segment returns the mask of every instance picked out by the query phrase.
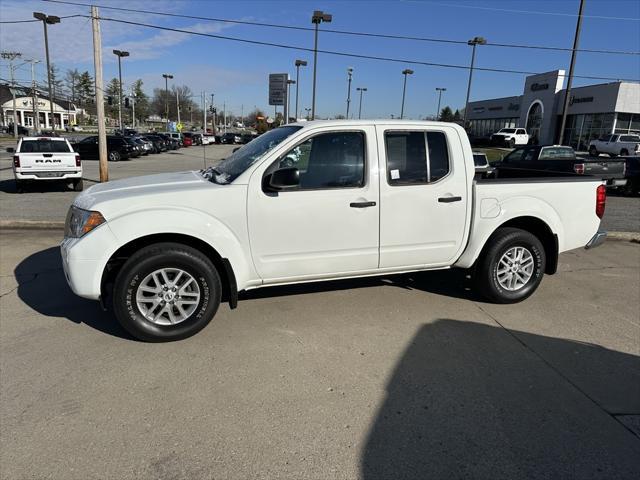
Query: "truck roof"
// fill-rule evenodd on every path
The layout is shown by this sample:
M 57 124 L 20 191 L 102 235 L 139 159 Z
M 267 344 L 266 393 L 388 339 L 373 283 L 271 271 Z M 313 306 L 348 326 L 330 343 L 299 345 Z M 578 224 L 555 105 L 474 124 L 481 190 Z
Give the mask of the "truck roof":
M 21 140 L 27 140 L 36 141 L 40 140 L 45 141 L 43 140 L 60 141 L 64 141 L 68 140 L 64 137 L 41 136 L 40 136 L 36 137 L 22 137 Z
M 414 126 L 417 124 L 424 126 L 452 126 L 462 128 L 460 125 L 452 122 L 445 122 L 418 120 L 378 119 L 342 119 L 338 120 L 318 120 L 299 122 L 287 124 L 287 126 L 313 127 L 316 126 L 334 126 L 357 125 L 375 125 Z

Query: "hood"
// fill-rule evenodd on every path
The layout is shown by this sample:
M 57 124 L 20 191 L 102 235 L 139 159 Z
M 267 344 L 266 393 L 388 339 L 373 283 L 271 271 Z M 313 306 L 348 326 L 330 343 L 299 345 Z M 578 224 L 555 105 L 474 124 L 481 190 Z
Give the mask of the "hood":
M 513 133 L 503 133 L 497 132 L 491 135 L 494 136 L 509 136 L 516 135 Z
M 82 209 L 91 209 L 97 204 L 119 200 L 132 201 L 145 196 L 154 196 L 166 194 L 179 194 L 184 191 L 202 188 L 210 188 L 218 186 L 205 179 L 196 171 L 185 171 L 128 178 L 94 185 L 86 190 L 75 199 L 74 204 Z

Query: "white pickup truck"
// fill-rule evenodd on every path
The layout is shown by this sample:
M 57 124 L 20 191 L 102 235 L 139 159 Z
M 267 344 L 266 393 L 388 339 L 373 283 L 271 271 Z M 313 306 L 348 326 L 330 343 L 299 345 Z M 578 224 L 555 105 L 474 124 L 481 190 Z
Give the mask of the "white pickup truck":
M 616 134 L 614 135 L 606 135 L 600 138 L 601 139 L 592 140 L 589 145 L 589 154 L 592 156 L 597 156 L 601 153 L 609 154 L 610 157 L 623 156 L 633 156 L 640 155 L 640 135 L 634 135 Z
M 525 145 L 529 143 L 530 138 L 529 136 L 524 128 L 503 128 L 490 136 L 490 144 L 498 146 L 506 146 L 512 148 L 516 146 Z
M 61 251 L 67 281 L 76 294 L 111 306 L 120 323 L 135 337 L 149 341 L 175 340 L 195 334 L 211 320 L 223 298 L 235 309 L 239 291 L 284 284 L 452 268 L 470 269 L 479 292 L 492 302 L 507 303 L 519 302 L 535 292 L 544 274 L 555 274 L 559 252 L 601 244 L 607 234 L 598 230 L 605 206 L 606 190 L 601 180 L 571 175 L 554 178 L 476 179 L 473 155 L 465 130 L 455 124 L 413 121 L 344 121 L 294 123 L 269 131 L 233 153 L 214 168 L 125 179 L 93 186 L 77 197 L 69 211 Z
M 13 169 L 17 192 L 24 192 L 24 186 L 27 182 L 44 181 L 50 182 L 55 181 L 72 185 L 75 191 L 83 191 L 82 170 L 82 163 L 79 155 L 75 152 L 66 138 L 56 137 L 24 137 L 19 140 L 16 148 L 7 148 L 7 152 L 13 153 Z

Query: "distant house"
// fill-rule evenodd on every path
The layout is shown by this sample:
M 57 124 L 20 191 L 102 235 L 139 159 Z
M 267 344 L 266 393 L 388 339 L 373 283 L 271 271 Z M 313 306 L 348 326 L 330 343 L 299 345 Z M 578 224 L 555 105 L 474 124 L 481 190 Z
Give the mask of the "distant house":
M 36 111 L 39 118 L 39 129 L 52 129 L 55 122 L 55 129 L 63 129 L 70 124 L 76 124 L 77 116 L 81 114 L 82 110 L 78 108 L 70 101 L 59 99 L 54 99 L 53 106 L 53 123 L 50 118 L 51 113 L 49 97 L 37 91 L 33 96 L 31 88 L 15 87 L 16 98 L 15 115 L 13 109 L 12 86 L 5 84 L 0 84 L 0 123 L 5 127 L 14 122 L 14 118 L 18 119 L 16 124 L 29 128 L 36 128 Z

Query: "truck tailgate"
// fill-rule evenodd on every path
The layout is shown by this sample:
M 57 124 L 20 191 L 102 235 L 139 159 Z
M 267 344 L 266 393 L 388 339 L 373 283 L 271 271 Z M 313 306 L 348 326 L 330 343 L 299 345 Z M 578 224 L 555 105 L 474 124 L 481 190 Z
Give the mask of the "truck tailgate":
M 608 180 L 609 179 L 621 179 L 625 177 L 625 161 L 615 160 L 584 160 L 584 175 L 590 175 L 600 179 Z M 576 164 L 580 164 L 579 160 Z
M 47 171 L 70 170 L 77 170 L 76 161 L 76 154 L 73 152 L 61 152 L 59 153 L 18 153 L 15 155 L 19 157 L 20 164 L 19 168 L 23 171 Z

